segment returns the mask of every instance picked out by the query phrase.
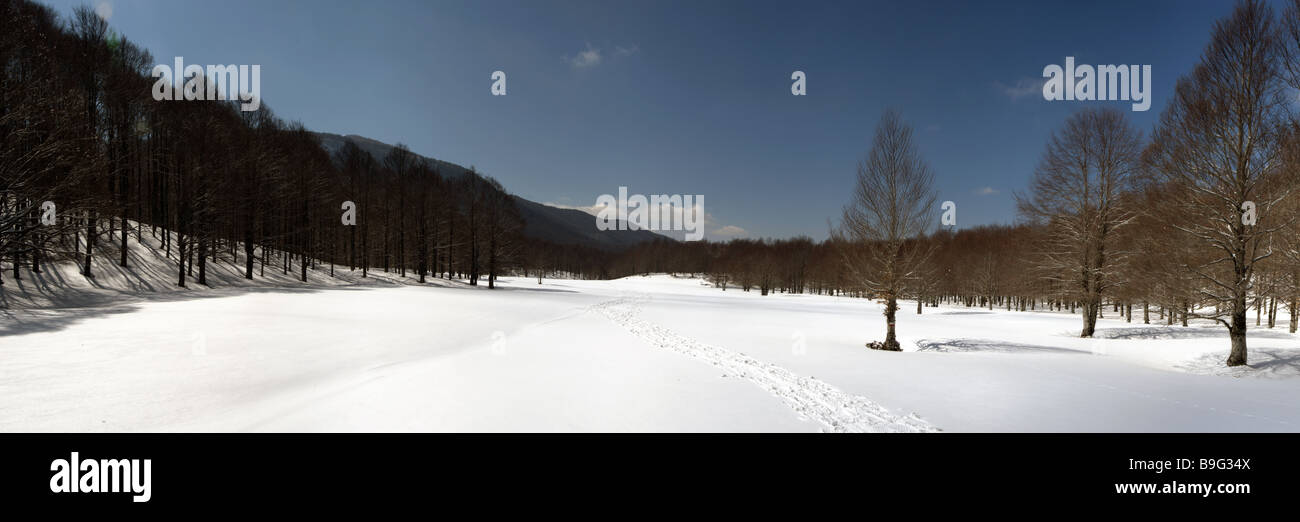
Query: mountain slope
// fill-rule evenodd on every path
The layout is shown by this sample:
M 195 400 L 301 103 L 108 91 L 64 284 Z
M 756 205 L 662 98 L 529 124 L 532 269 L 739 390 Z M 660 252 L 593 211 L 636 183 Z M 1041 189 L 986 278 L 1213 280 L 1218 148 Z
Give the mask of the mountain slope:
M 525 223 L 524 236 L 559 244 L 579 245 L 610 251 L 622 250 L 644 242 L 669 238 L 651 231 L 639 230 L 598 230 L 594 216 L 581 211 L 552 207 L 513 195 Z M 380 162 L 394 146 L 362 136 L 315 132 L 323 147 L 332 155 L 348 141 L 352 141 Z M 434 163 L 444 178 L 454 179 L 473 174 L 468 169 L 462 166 L 413 153 Z
M 602 231 L 596 228 L 593 215 L 577 210 L 556 208 L 514 196 L 521 215 L 525 221 L 524 234 L 528 237 L 560 244 L 580 244 L 608 250 L 619 250 L 631 247 L 643 242 L 658 239 L 670 239 L 665 236 L 650 231 L 636 230 L 620 231 L 616 230 Z

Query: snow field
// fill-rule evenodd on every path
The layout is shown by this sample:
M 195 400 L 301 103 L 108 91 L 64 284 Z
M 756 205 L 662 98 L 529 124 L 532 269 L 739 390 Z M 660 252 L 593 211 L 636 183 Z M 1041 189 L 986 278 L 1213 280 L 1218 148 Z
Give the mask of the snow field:
M 1299 431 L 1300 343 L 1283 329 L 1253 329 L 1250 339 L 1253 367 L 1222 371 L 1228 340 L 1221 328 L 1144 325 L 1104 318 L 1097 339 L 1077 339 L 1078 317 L 1062 313 L 993 311 L 958 307 L 926 308 L 921 316 L 905 305 L 898 321 L 902 354 L 866 350 L 864 342 L 884 337 L 879 305 L 868 300 L 808 295 L 769 295 L 712 288 L 699 280 L 659 275 L 606 281 L 507 279 L 494 291 L 441 282 L 436 285 L 320 285 L 256 288 L 129 299 L 122 303 L 4 311 L 0 333 L 0 430 L 10 431 L 976 431 Z

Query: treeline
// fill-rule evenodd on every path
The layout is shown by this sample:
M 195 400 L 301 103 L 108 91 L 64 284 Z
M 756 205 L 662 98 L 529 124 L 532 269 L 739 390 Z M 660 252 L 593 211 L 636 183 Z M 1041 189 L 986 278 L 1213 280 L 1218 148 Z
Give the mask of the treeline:
M 1043 225 L 1022 224 L 1018 225 L 988 225 L 958 230 L 940 230 L 910 243 L 907 247 L 933 251 L 907 287 L 906 297 L 926 306 L 950 305 L 1024 311 L 1055 310 L 1081 313 L 1085 305 L 1085 290 L 1069 282 L 1072 274 L 1046 274 L 1039 256 L 1049 230 Z M 843 256 L 835 240 L 814 241 L 807 238 L 680 243 L 666 240 L 642 244 L 622 253 L 608 254 L 609 277 L 659 273 L 702 276 L 719 289 L 759 292 L 874 297 L 846 276 Z M 1188 268 L 1194 265 L 1170 254 L 1168 230 L 1156 227 L 1133 226 L 1123 238 L 1125 263 L 1107 267 L 1114 289 L 1101 295 L 1096 314 L 1149 324 L 1180 324 L 1214 309 L 1214 303 L 1202 296 Z M 1300 266 L 1287 256 L 1273 256 L 1255 266 L 1254 286 L 1248 300 L 1255 324 L 1275 328 L 1279 311 L 1290 311 L 1289 330 L 1297 332 L 1297 300 L 1300 296 L 1297 273 Z M 599 273 L 587 273 L 587 277 L 600 278 Z
M 451 178 L 401 145 L 383 158 L 374 158 L 350 142 L 331 157 L 302 125 L 279 120 L 264 102 L 257 111 L 239 111 L 238 101 L 154 101 L 151 55 L 114 31 L 88 7 L 79 8 L 65 21 L 49 8 L 26 0 L 0 0 L 0 223 L 0 259 L 9 263 L 14 279 L 55 259 L 75 259 L 84 275 L 94 277 L 98 263 L 112 262 L 128 267 L 131 244 L 149 241 L 177 260 L 176 284 L 207 284 L 207 263 L 220 258 L 239 264 L 250 280 L 270 269 L 295 274 L 306 282 L 308 270 L 325 263 L 359 269 L 363 276 L 375 269 L 420 277 L 455 277 L 492 286 L 499 275 L 543 254 L 525 255 L 526 244 L 546 253 L 548 245 L 519 239 L 522 223 L 513 201 L 498 182 L 472 173 Z M 356 226 L 343 226 L 344 201 L 353 201 Z M 106 241 L 118 246 L 113 260 L 99 255 Z
M 644 246 L 615 262 L 621 273 L 654 271 L 705 273 L 720 287 L 737 286 L 744 290 L 833 293 L 876 297 L 884 301 L 889 333 L 882 347 L 895 350 L 894 317 L 898 298 L 915 298 L 919 314 L 923 303 L 956 302 L 971 306 L 1080 311 L 1082 337 L 1090 337 L 1108 308 L 1131 322 L 1136 307 L 1145 323 L 1155 320 L 1186 325 L 1190 317 L 1215 320 L 1228 329 L 1231 344 L 1227 365 L 1245 365 L 1248 314 L 1254 309 L 1256 325 L 1274 326 L 1280 309 L 1289 310 L 1291 332 L 1296 332 L 1300 291 L 1300 115 L 1295 110 L 1300 81 L 1300 0 L 1294 0 L 1280 15 L 1261 1 L 1243 0 L 1215 28 L 1198 65 L 1178 81 L 1174 94 L 1149 137 L 1133 127 L 1120 110 L 1095 108 L 1079 110 L 1051 135 L 1026 191 L 1015 196 L 1022 225 L 938 232 L 933 176 L 914 145 L 911 128 L 893 111 L 884 115 L 869 154 L 860 165 L 852 198 L 828 241 L 735 241 L 725 244 L 681 245 L 662 243 Z
M 176 261 L 176 284 L 206 284 L 207 263 L 218 258 L 240 264 L 250 280 L 272 269 L 306 278 L 321 263 L 409 276 L 463 278 L 493 286 L 499 274 L 601 278 L 656 272 L 706 274 L 717 287 L 744 291 L 837 294 L 882 298 L 887 304 L 888 348 L 896 349 L 892 321 L 899 297 L 926 303 L 954 302 L 972 306 L 1080 311 L 1086 338 L 1106 311 L 1171 323 L 1206 317 L 1227 326 L 1233 345 L 1228 364 L 1245 364 L 1247 314 L 1253 307 L 1257 324 L 1274 325 L 1279 309 L 1289 310 L 1294 333 L 1300 272 L 1300 123 L 1294 98 L 1300 79 L 1300 0 L 1279 14 L 1261 1 L 1245 0 L 1216 25 L 1200 61 L 1178 84 L 1157 125 L 1147 136 L 1130 125 L 1122 111 L 1090 108 L 1079 111 L 1051 135 L 1026 192 L 1015 194 L 1021 225 L 939 230 L 931 174 L 899 114 L 887 112 L 859 169 L 853 196 L 830 239 L 736 240 L 725 243 L 656 241 L 617 253 L 522 238 L 519 211 L 499 183 L 474 173 L 449 177 L 402 145 L 376 159 L 349 142 L 331 156 L 306 128 L 277 118 L 265 102 L 255 111 L 239 111 L 238 102 L 157 102 L 152 99 L 151 55 L 119 35 L 89 8 L 78 8 L 68 20 L 29 0 L 0 0 L 0 257 L 16 279 L 52 260 L 74 259 L 88 278 L 101 262 L 129 265 L 131 245 L 151 241 Z M 347 201 L 357 225 L 341 224 Z M 105 243 L 115 244 L 113 260 L 103 255 Z

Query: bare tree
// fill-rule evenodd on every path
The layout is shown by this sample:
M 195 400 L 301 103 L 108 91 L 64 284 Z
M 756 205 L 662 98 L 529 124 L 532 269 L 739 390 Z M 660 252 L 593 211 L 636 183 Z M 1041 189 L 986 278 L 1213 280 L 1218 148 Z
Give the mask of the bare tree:
M 484 252 L 487 256 L 488 284 L 489 289 L 495 288 L 495 282 L 507 263 L 514 261 L 518 247 L 516 240 L 522 225 L 514 200 L 497 180 L 487 176 L 485 181 L 482 217 L 484 230 L 483 234 L 486 242 Z
M 881 349 L 899 351 L 895 322 L 899 299 L 904 293 L 906 284 L 922 266 L 932 249 L 919 243 L 908 244 L 908 239 L 923 237 L 934 222 L 935 193 L 933 189 L 933 173 L 920 156 L 912 139 L 913 132 L 896 111 L 889 110 L 883 115 L 877 128 L 872 148 L 866 159 L 859 163 L 851 202 L 844 208 L 842 222 L 832 234 L 844 257 L 846 268 L 853 282 L 862 290 L 884 301 L 888 333 Z
M 416 165 L 416 158 L 404 144 L 399 143 L 391 149 L 383 161 L 385 168 L 391 171 L 396 183 L 400 187 L 409 182 L 409 178 Z M 397 256 L 399 273 L 402 277 L 406 276 L 407 259 L 405 248 L 405 238 L 407 233 L 406 196 L 407 190 L 397 189 L 398 197 Z
M 1290 318 L 1289 331 L 1295 334 L 1300 323 L 1300 222 L 1296 218 L 1300 213 L 1300 201 L 1293 198 L 1278 211 L 1292 218 L 1289 227 L 1280 234 L 1283 256 L 1279 263 L 1286 274 L 1280 289 L 1284 294 Z M 1291 89 L 1300 89 L 1300 0 L 1292 0 L 1283 13 L 1283 49 L 1284 79 Z M 1300 182 L 1300 117 L 1292 104 L 1284 104 L 1290 111 L 1290 120 L 1286 126 L 1285 143 L 1282 154 L 1286 180 L 1294 187 Z
M 1119 230 L 1133 221 L 1134 213 L 1124 196 L 1140 166 L 1142 139 L 1140 133 L 1129 125 L 1120 111 L 1112 109 L 1089 109 L 1077 113 L 1068 119 L 1063 128 L 1052 136 L 1031 181 L 1028 194 L 1015 194 L 1019 213 L 1032 222 L 1047 227 L 1037 254 L 1037 267 L 1045 277 L 1061 282 L 1081 303 L 1083 324 L 1080 337 L 1093 337 L 1103 294 L 1121 282 L 1116 268 L 1121 254 L 1115 251 Z
M 1149 156 L 1154 167 L 1174 193 L 1174 218 L 1167 221 L 1168 228 L 1181 232 L 1196 244 L 1215 253 L 1208 261 L 1189 264 L 1185 269 L 1199 278 L 1202 301 L 1215 305 L 1212 313 L 1196 314 L 1219 321 L 1228 328 L 1232 345 L 1227 366 L 1247 364 L 1246 316 L 1256 265 L 1274 253 L 1272 238 L 1288 219 L 1278 211 L 1292 190 L 1280 181 L 1280 132 L 1282 74 L 1279 64 L 1284 47 L 1270 7 L 1254 0 L 1240 2 L 1230 17 L 1215 24 L 1212 39 L 1192 74 L 1179 80 L 1173 100 L 1162 115 Z
M 86 114 L 83 122 L 86 136 L 99 136 L 101 119 L 99 109 L 104 90 L 103 71 L 107 52 L 106 37 L 108 29 L 107 22 L 87 6 L 80 6 L 74 9 L 70 26 L 77 42 L 76 51 L 76 69 L 80 71 L 78 78 L 84 98 L 82 107 Z M 93 208 L 87 211 L 86 227 L 87 243 L 82 273 L 87 277 L 93 277 L 92 263 L 95 244 L 99 233 L 97 220 L 98 210 Z M 97 208 L 103 197 L 102 191 L 98 189 L 99 176 L 87 176 L 85 181 L 89 186 L 86 191 Z M 102 161 L 102 148 L 96 146 L 91 160 Z M 95 169 L 96 174 L 101 169 Z

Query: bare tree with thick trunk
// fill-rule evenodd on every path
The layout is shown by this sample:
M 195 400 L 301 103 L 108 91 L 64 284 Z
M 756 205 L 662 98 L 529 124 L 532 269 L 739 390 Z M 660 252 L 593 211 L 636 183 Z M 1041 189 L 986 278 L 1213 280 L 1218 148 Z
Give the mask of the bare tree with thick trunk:
M 1167 226 L 1186 235 L 1189 241 L 1215 254 L 1203 262 L 1188 263 L 1185 269 L 1199 278 L 1201 301 L 1214 306 L 1214 312 L 1195 315 L 1216 320 L 1228 328 L 1232 344 L 1227 363 L 1228 367 L 1247 364 L 1246 316 L 1257 264 L 1274 254 L 1273 236 L 1286 219 L 1279 211 L 1292 192 L 1287 183 L 1281 183 L 1280 157 L 1283 77 L 1280 63 L 1284 45 L 1270 7 L 1253 0 L 1239 3 L 1230 17 L 1216 23 L 1211 41 L 1192 74 L 1181 79 L 1155 133 L 1150 157 L 1153 166 L 1175 195 Z
M 1036 266 L 1046 278 L 1059 282 L 1081 303 L 1083 324 L 1080 337 L 1093 337 L 1103 294 L 1121 282 L 1116 268 L 1123 254 L 1116 251 L 1118 231 L 1133 221 L 1134 213 L 1124 196 L 1139 169 L 1142 145 L 1141 134 L 1129 125 L 1122 113 L 1113 109 L 1089 109 L 1077 113 L 1068 119 L 1063 129 L 1053 135 L 1031 181 L 1028 194 L 1015 194 L 1020 215 L 1046 228 L 1039 246 Z

